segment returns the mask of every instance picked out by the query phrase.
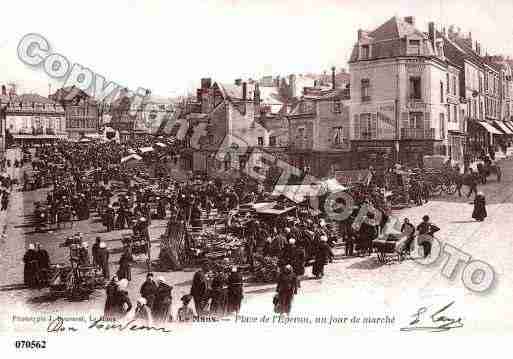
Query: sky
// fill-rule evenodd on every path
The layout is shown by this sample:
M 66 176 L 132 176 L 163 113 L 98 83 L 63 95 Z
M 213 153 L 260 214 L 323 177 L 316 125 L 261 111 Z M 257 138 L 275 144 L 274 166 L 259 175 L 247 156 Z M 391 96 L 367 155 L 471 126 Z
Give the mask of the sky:
M 71 61 L 86 66 L 106 78 L 134 90 L 139 87 L 149 88 L 155 94 L 166 97 L 182 95 L 197 88 L 202 77 L 211 77 L 216 81 L 231 82 L 236 78 L 258 78 L 264 75 L 282 75 L 328 71 L 333 66 L 345 69 L 359 29 L 372 30 L 393 16 L 415 16 L 418 29 L 427 32 L 427 22 L 434 21 L 439 27 L 453 24 L 465 33 L 471 31 L 473 38 L 479 40 L 490 54 L 500 53 L 513 56 L 513 1 L 457 0 L 383 0 L 379 1 L 317 0 L 313 1 L 281 0 L 95 0 L 81 1 L 59 0 L 4 0 L 1 7 L 2 19 L 0 23 L 0 83 L 15 82 L 19 92 L 36 92 L 46 96 L 50 85 L 52 92 L 63 83 L 51 81 L 41 68 L 31 68 L 20 62 L 16 54 L 17 44 L 26 33 L 39 33 L 49 41 L 52 51 L 63 55 Z

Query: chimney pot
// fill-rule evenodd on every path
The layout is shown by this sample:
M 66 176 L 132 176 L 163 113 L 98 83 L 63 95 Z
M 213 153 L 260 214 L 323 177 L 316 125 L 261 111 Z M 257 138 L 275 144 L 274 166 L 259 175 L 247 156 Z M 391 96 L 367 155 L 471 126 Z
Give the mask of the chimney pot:
M 331 68 L 332 72 L 332 89 L 335 89 L 336 87 L 336 75 L 335 73 L 336 69 L 334 66 Z

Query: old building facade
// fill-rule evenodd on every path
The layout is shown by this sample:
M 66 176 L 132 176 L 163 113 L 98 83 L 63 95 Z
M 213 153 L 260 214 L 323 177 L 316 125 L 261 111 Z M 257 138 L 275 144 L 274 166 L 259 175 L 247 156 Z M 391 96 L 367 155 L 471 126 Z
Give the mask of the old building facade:
M 20 94 L 0 95 L 0 102 L 3 108 L 3 115 L 5 119 L 5 135 L 6 145 L 29 146 L 52 142 L 59 139 L 67 139 L 65 112 L 61 105 L 49 99 L 36 94 Z
M 372 32 L 358 30 L 358 39 L 350 59 L 351 87 L 351 129 L 355 166 L 362 168 L 370 166 L 386 166 L 395 161 L 415 166 L 421 164 L 423 156 L 435 154 L 448 155 L 448 119 L 454 112 L 457 100 L 448 89 L 458 76 L 459 69 L 448 61 L 444 55 L 443 40 L 437 36 L 434 24 L 430 22 L 428 34 L 421 32 L 415 26 L 415 20 L 412 16 L 402 19 L 394 17 Z
M 85 92 L 74 86 L 59 89 L 53 94 L 48 97 L 58 103 L 64 108 L 66 119 L 66 131 L 70 140 L 77 140 L 88 134 L 97 134 L 99 129 L 99 112 L 98 103 Z
M 350 142 L 349 99 L 347 91 L 334 89 L 330 90 L 324 90 L 313 88 L 306 88 L 304 95 L 292 111 L 287 117 L 289 138 L 288 153 L 289 163 L 305 172 L 321 178 L 333 175 L 335 171 L 349 169 L 351 168 Z

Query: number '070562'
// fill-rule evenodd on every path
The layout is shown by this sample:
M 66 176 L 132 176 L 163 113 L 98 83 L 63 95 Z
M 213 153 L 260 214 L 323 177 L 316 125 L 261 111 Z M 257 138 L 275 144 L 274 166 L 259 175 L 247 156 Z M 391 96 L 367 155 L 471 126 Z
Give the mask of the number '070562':
M 46 347 L 46 341 L 44 340 L 19 340 L 15 341 L 15 348 L 18 349 L 45 349 Z

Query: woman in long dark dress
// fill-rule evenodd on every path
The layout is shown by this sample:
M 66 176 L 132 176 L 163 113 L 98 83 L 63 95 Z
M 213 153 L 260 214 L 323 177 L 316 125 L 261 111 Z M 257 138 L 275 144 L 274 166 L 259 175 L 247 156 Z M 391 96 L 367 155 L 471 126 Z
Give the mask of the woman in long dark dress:
M 483 221 L 487 216 L 486 206 L 486 202 L 484 194 L 482 192 L 478 192 L 476 195 L 473 203 L 474 207 L 472 215 L 472 218 L 476 219 L 478 221 Z

